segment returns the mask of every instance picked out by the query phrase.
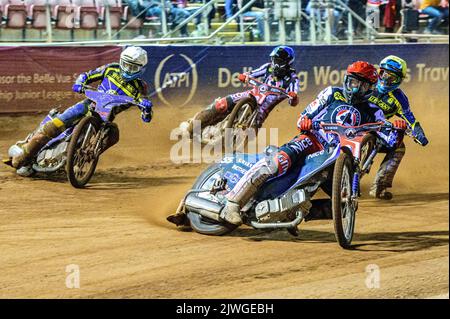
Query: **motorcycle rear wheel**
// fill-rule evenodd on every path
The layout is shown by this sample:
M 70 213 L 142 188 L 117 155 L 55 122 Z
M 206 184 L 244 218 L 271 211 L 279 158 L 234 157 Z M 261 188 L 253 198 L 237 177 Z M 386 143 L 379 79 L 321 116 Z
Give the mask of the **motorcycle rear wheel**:
M 98 161 L 98 156 L 93 153 L 95 146 L 91 143 L 95 143 L 95 138 L 100 128 L 100 123 L 98 119 L 91 116 L 89 116 L 82 119 L 77 125 L 73 133 L 67 149 L 67 157 L 66 170 L 68 179 L 72 186 L 76 188 L 82 188 L 89 182 L 95 171 Z
M 219 236 L 224 235 L 232 231 L 238 227 L 226 222 L 220 222 L 205 217 L 197 213 L 193 212 L 188 212 L 187 215 L 191 226 L 193 230 L 199 233 L 207 235 L 215 236 Z M 216 174 L 220 172 L 220 166 L 217 164 L 213 164 L 204 171 L 197 179 L 193 186 L 193 189 L 204 189 L 207 182 Z

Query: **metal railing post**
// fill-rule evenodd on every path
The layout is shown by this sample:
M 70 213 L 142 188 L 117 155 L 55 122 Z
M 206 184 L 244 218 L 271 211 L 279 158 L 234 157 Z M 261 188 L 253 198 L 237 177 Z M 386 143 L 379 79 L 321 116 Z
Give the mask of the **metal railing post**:
M 331 44 L 331 39 L 332 25 L 334 22 L 334 14 L 333 5 L 332 1 L 328 0 L 326 0 L 326 16 L 325 35 L 325 41 L 327 44 Z
M 280 8 L 280 10 L 279 15 L 280 13 L 278 29 L 279 29 L 279 41 L 282 43 L 280 44 L 285 44 L 286 42 L 286 21 L 284 16 L 283 3 L 285 1 L 279 0 L 278 0 Z
M 239 19 L 240 32 L 241 38 L 241 43 L 245 43 L 245 35 L 244 24 L 244 20 L 242 14 L 241 15 Z M 242 0 L 238 0 L 238 6 L 240 12 L 242 9 Z
M 350 12 L 348 12 L 348 40 L 349 44 L 353 44 L 353 25 L 352 16 Z
M 205 9 L 203 13 L 204 25 L 204 35 L 208 35 L 209 33 L 209 16 L 208 18 L 209 13 L 207 9 Z M 203 6 L 206 6 L 206 1 L 208 0 L 203 0 Z M 210 11 L 211 10 L 213 9 L 208 7 Z
M 104 2 L 105 10 L 105 20 L 104 20 L 107 36 L 108 40 L 111 40 L 112 38 L 112 33 L 110 15 L 110 4 L 107 0 L 105 4 Z
M 51 43 L 52 41 L 52 32 L 51 13 L 51 7 L 50 2 L 51 1 L 47 0 L 45 5 L 46 9 L 45 11 L 46 13 L 46 26 L 47 38 L 47 42 Z
M 162 33 L 165 34 L 166 34 L 168 29 L 167 22 L 166 2 L 166 0 L 162 0 L 161 3 L 161 21 Z
M 297 15 L 295 25 L 295 26 L 296 43 L 299 44 L 300 44 L 302 40 L 301 31 L 301 11 L 302 9 L 301 4 L 302 4 L 301 0 L 297 0 Z
M 310 35 L 310 40 L 312 44 L 316 44 L 316 18 L 315 14 L 316 0 L 311 0 L 311 9 L 309 15 L 310 13 L 310 29 L 309 27 Z
M 270 43 L 271 39 L 270 34 L 270 30 L 269 15 L 269 11 L 266 7 L 264 10 L 264 40 L 266 43 L 266 44 Z

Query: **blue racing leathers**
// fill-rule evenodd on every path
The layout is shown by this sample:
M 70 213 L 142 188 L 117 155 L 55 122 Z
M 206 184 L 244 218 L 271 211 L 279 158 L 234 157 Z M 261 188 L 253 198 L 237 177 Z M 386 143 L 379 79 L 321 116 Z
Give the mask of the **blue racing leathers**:
M 301 114 L 298 121 L 298 127 L 300 131 L 300 123 L 305 117 L 315 122 L 334 123 L 351 126 L 359 126 L 367 123 L 384 122 L 385 118 L 382 111 L 373 104 L 366 102 L 358 104 L 349 104 L 343 94 L 342 88 L 330 86 L 323 90 L 312 103 L 309 104 Z M 321 129 L 314 129 L 309 132 L 303 132 L 292 140 L 281 147 L 278 155 L 279 169 L 280 173 L 285 173 L 293 164 L 300 165 L 303 160 L 308 154 L 322 149 L 335 141 L 335 134 L 326 133 Z M 378 133 L 380 138 L 386 145 L 396 145 L 401 137 L 395 130 L 385 130 Z
M 377 91 L 369 98 L 369 102 L 376 104 L 383 112 L 386 118 L 389 119 L 396 115 L 406 121 L 408 127 L 412 132 L 417 142 L 424 146 L 428 144 L 428 140 L 420 124 L 416 119 L 412 111 L 407 97 L 401 89 L 398 88 L 390 92 L 384 94 Z M 385 147 L 380 151 L 387 153 L 381 164 L 371 188 L 370 192 L 372 196 L 383 198 L 383 192 L 388 188 L 392 187 L 394 177 L 403 157 L 404 157 L 406 149 L 405 144 L 402 142 L 393 147 Z
M 147 85 L 145 81 L 141 79 L 137 79 L 127 82 L 121 75 L 120 67 L 118 63 L 112 63 L 97 68 L 84 73 L 80 74 L 75 83 L 74 88 L 91 84 L 95 82 L 102 81 L 96 90 L 110 94 L 125 95 L 134 98 L 138 103 L 142 103 L 147 95 Z M 65 110 L 62 114 L 59 114 L 53 122 L 59 127 L 65 126 L 66 127 L 71 125 L 77 122 L 89 112 L 91 106 L 91 102 L 88 98 L 82 101 Z M 123 107 L 120 111 L 121 111 L 129 107 Z
M 302 165 L 307 155 L 323 150 L 328 145 L 334 141 L 334 135 L 326 133 L 321 129 L 313 129 L 309 131 L 303 131 L 290 141 L 279 148 L 278 152 L 257 162 L 239 181 L 227 196 L 227 199 L 232 202 L 244 205 L 248 199 L 252 197 L 258 189 L 267 179 L 285 174 L 293 167 L 297 167 Z M 307 106 L 300 116 L 298 126 L 300 129 L 300 122 L 305 118 L 315 121 L 330 123 L 337 123 L 345 125 L 354 126 L 370 123 L 385 121 L 383 113 L 379 108 L 367 102 L 355 105 L 348 103 L 344 96 L 341 88 L 333 87 L 328 87 L 320 93 L 314 101 Z M 392 139 L 391 134 L 386 132 L 379 137 L 387 142 Z
M 425 146 L 428 142 L 424 132 L 420 124 L 416 119 L 410 107 L 409 101 L 406 95 L 401 89 L 398 88 L 393 91 L 384 94 L 376 91 L 374 93 L 369 99 L 370 102 L 378 106 L 383 112 L 386 118 L 389 119 L 396 115 L 406 121 L 407 125 L 412 131 L 413 134 L 417 140 L 420 144 Z

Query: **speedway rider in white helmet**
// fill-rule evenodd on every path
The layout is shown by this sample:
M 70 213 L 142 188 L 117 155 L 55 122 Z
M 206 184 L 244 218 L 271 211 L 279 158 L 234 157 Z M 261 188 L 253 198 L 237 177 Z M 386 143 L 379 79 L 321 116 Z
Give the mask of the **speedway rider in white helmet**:
M 73 91 L 81 94 L 84 93 L 85 86 L 99 81 L 98 91 L 111 94 L 124 95 L 134 98 L 140 104 L 142 111 L 142 120 L 147 123 L 151 121 L 152 117 L 152 103 L 147 98 L 147 84 L 142 78 L 146 68 L 148 60 L 146 51 L 140 47 L 130 46 L 123 50 L 120 56 L 120 62 L 107 64 L 81 74 L 79 76 L 73 86 Z M 16 152 L 12 157 L 12 166 L 18 169 L 27 165 L 28 163 L 45 144 L 65 130 L 66 127 L 75 123 L 81 119 L 89 112 L 90 108 L 95 108 L 89 99 L 84 99 L 66 110 L 61 114 L 59 114 L 52 120 L 39 127 L 29 141 L 21 147 L 22 152 Z M 116 126 L 109 138 L 105 149 L 110 147 L 118 142 L 119 136 L 117 127 Z

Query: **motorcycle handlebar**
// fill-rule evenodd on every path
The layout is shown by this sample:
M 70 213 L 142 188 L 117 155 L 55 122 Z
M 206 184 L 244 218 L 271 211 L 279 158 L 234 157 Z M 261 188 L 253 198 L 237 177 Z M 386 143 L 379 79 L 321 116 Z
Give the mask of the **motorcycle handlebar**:
M 367 126 L 375 127 L 379 127 L 380 129 L 385 128 L 390 128 L 390 129 L 394 128 L 393 124 L 388 121 L 384 121 L 386 122 L 372 123 L 368 123 L 360 125 L 359 127 L 369 127 Z M 318 120 L 316 120 L 312 122 L 312 129 L 317 130 L 322 129 L 323 127 L 323 125 L 339 125 L 336 123 L 328 123 Z
M 131 101 L 128 103 L 136 106 L 142 111 L 144 110 L 139 103 L 138 103 L 135 100 Z M 83 85 L 83 89 L 86 90 L 86 89 L 88 90 L 97 91 L 97 88 L 96 88 L 92 86 L 87 85 Z
M 247 75 L 247 79 L 246 84 L 249 84 L 255 87 L 258 86 L 258 87 L 264 85 L 268 87 L 270 91 L 271 87 L 272 88 L 276 90 L 279 94 L 285 96 L 290 100 L 293 98 L 285 91 L 285 89 L 277 87 L 274 87 L 264 83 L 255 78 L 248 76 Z M 254 83 L 251 83 L 252 82 Z

